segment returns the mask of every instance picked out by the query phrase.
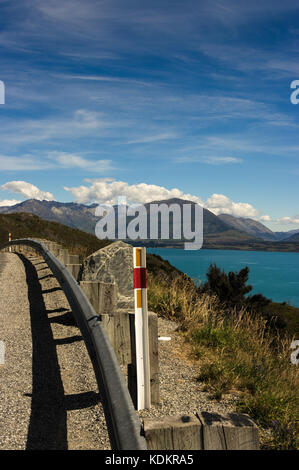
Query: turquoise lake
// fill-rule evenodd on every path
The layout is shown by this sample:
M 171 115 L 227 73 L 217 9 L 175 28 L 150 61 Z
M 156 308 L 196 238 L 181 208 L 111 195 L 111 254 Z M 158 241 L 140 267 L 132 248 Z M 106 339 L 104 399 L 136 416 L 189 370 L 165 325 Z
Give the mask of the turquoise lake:
M 243 267 L 248 266 L 250 270 L 248 283 L 253 286 L 252 293 L 260 293 L 276 302 L 286 302 L 293 306 L 299 307 L 299 253 L 268 252 L 254 251 L 224 250 L 190 250 L 178 249 L 150 248 L 146 251 L 159 255 L 163 258 L 195 280 L 205 282 L 206 278 L 206 273 L 210 264 L 215 262 L 218 267 L 225 270 L 226 273 L 230 271 L 240 271 Z

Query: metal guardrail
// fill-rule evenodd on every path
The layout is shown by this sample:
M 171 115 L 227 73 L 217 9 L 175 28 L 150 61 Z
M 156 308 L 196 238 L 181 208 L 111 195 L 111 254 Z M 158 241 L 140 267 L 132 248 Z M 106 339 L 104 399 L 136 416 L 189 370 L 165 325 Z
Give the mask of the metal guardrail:
M 28 246 L 39 252 L 52 271 L 64 291 L 84 340 L 92 362 L 98 385 L 105 414 L 112 449 L 123 450 L 147 450 L 146 441 L 142 434 L 141 423 L 133 405 L 130 395 L 112 346 L 97 314 L 74 278 L 68 270 L 51 252 L 44 243 L 31 239 L 19 239 L 7 243 L 0 247 L 0 250 L 13 245 L 23 245 Z

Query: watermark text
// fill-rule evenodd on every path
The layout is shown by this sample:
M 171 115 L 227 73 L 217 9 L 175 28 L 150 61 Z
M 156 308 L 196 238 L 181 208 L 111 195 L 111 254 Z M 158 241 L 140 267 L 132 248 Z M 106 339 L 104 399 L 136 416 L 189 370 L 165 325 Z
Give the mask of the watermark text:
M 4 82 L 0 80 L 0 105 L 3 104 L 5 104 L 5 87 Z
M 139 204 L 127 205 L 125 197 L 119 197 L 117 205 L 113 206 L 104 204 L 100 205 L 96 208 L 95 215 L 101 218 L 96 225 L 95 232 L 96 236 L 100 239 L 121 240 L 129 239 L 134 241 L 138 239 L 143 240 L 179 240 L 184 241 L 184 248 L 187 250 L 197 250 L 201 248 L 203 244 L 203 210 L 201 206 L 187 202 L 181 205 L 176 203 L 169 204 L 163 203 L 151 203 L 146 206 Z

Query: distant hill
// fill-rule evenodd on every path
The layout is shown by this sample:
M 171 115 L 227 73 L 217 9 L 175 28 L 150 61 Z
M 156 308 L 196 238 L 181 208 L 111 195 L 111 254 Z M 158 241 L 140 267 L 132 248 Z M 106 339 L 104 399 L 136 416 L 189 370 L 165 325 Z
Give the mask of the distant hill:
M 15 214 L 0 214 L 0 246 L 8 241 L 8 234 L 11 233 L 13 239 L 24 238 L 38 238 L 47 239 L 58 242 L 64 247 L 69 249 L 72 254 L 79 254 L 83 257 L 85 257 L 110 243 L 106 240 L 98 240 L 95 236 L 79 230 L 71 228 L 56 222 L 47 221 L 29 213 L 17 213 Z
M 227 214 L 221 214 L 217 217 L 227 224 L 234 228 L 245 232 L 255 237 L 268 241 L 275 241 L 279 239 L 276 234 L 260 222 L 257 221 L 250 218 L 237 217 Z
M 58 222 L 65 225 L 94 234 L 96 224 L 99 220 L 99 217 L 95 217 L 95 208 L 97 204 L 89 206 L 83 204 L 71 203 L 63 203 L 52 201 L 42 201 L 31 199 L 13 206 L 5 207 L 0 207 L 0 214 L 9 214 L 25 212 L 32 213 L 45 220 Z M 254 237 L 241 230 L 232 228 L 207 209 L 203 209 L 204 227 L 203 225 L 204 238 L 207 242 L 210 236 L 214 244 L 218 238 L 223 242 L 253 241 Z M 168 205 L 175 203 L 181 205 L 189 203 L 195 206 L 195 202 L 174 198 L 166 200 L 153 202 L 159 204 L 164 203 Z M 148 214 L 151 202 L 145 204 Z M 165 244 L 165 240 L 160 243 Z M 117 205 L 115 208 L 117 214 Z M 128 217 L 128 224 L 130 220 Z
M 284 241 L 286 242 L 299 243 L 299 232 L 298 232 L 285 239 Z
M 299 229 L 296 229 L 285 232 L 275 232 L 276 235 L 278 239 L 279 240 L 281 241 L 289 239 L 291 236 L 299 233 Z
M 94 234 L 94 229 L 98 218 L 96 218 L 94 214 L 96 205 L 86 206 L 88 205 L 73 203 L 63 203 L 52 201 L 42 201 L 34 199 L 30 199 L 13 206 L 0 207 L 0 214 L 9 214 L 23 212 L 31 213 L 46 220 L 53 221 Z

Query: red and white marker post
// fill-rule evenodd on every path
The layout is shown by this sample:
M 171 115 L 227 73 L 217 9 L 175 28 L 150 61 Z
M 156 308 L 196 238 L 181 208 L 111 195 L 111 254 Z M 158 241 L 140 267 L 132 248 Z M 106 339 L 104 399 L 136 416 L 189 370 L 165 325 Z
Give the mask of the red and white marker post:
M 9 233 L 9 242 L 11 242 L 11 233 Z M 11 246 L 9 246 L 9 252 L 13 251 L 11 250 Z
M 149 344 L 148 321 L 147 291 L 146 274 L 146 248 L 133 248 L 134 262 L 134 287 L 135 309 L 135 330 L 136 352 L 137 386 L 137 409 L 139 410 L 151 407 L 150 376 L 150 365 Z

